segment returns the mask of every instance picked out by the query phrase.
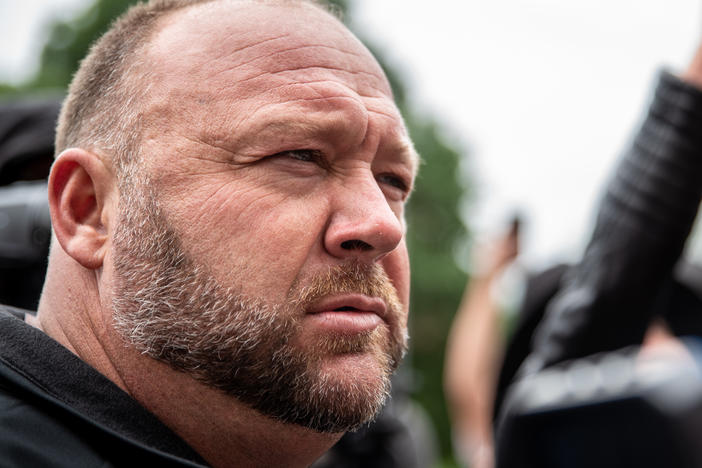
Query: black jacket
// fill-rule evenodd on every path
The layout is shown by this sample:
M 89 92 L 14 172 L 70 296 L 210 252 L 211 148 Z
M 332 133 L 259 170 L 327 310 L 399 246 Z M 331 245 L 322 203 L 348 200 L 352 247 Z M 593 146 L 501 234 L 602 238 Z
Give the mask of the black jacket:
M 547 306 L 544 319 L 535 332 L 532 352 L 522 368 L 522 374 L 529 374 L 559 362 L 640 343 L 653 315 L 661 311 L 660 304 L 669 301 L 673 282 L 673 269 L 680 257 L 696 216 L 702 193 L 702 91 L 665 72 L 661 76 L 647 116 L 609 184 L 600 206 L 594 231 L 581 262 L 566 273 L 561 289 Z
M 22 311 L 0 305 L 0 467 L 130 467 L 139 466 L 198 467 L 206 464 L 188 445 L 142 406 L 105 377 L 51 338 L 21 321 Z
M 702 193 L 702 91 L 663 72 L 646 117 L 608 186 L 599 208 L 595 229 L 581 262 L 567 270 L 554 297 L 545 305 L 545 314 L 534 333 L 531 351 L 516 377 L 525 379 L 513 386 L 500 409 L 496 434 L 498 467 L 557 466 L 640 466 L 699 467 L 702 453 L 699 449 L 700 385 L 698 373 L 659 374 L 657 382 L 649 377 L 636 378 L 636 361 L 631 347 L 615 356 L 603 352 L 640 344 L 654 316 L 663 316 L 676 334 L 700 333 L 701 302 L 699 296 L 676 281 L 674 271 L 694 221 Z

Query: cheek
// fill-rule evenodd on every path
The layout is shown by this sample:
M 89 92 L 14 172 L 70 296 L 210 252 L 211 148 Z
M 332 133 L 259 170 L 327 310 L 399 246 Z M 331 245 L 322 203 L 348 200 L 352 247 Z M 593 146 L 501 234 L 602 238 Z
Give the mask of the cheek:
M 324 203 L 293 197 L 276 196 L 269 193 L 258 197 L 253 191 L 225 195 L 224 189 L 196 203 L 190 203 L 190 208 L 181 205 L 180 232 L 189 232 L 187 250 L 196 258 L 203 259 L 218 279 L 227 278 L 245 293 L 283 297 L 312 252 L 321 247 L 321 238 L 326 219 Z M 192 213 L 197 212 L 198 216 L 187 216 L 188 208 Z
M 232 226 L 232 234 L 238 236 L 237 247 L 244 247 L 239 249 L 249 253 L 253 263 L 263 263 L 270 272 L 279 275 L 284 274 L 284 278 L 279 277 L 279 281 L 285 279 L 288 285 L 294 280 L 302 266 L 311 254 L 321 247 L 323 229 L 325 222 L 324 210 L 296 203 L 279 204 L 275 209 L 255 213 Z

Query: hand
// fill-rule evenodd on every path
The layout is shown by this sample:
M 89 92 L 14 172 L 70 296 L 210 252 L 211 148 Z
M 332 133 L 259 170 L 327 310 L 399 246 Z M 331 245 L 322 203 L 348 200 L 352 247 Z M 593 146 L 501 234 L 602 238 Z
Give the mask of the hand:
M 693 57 L 686 71 L 679 76 L 685 81 L 701 89 L 702 89 L 702 44 L 700 44 Z
M 477 261 L 474 275 L 484 277 L 494 277 L 500 274 L 517 256 L 519 252 L 519 236 L 520 222 L 518 218 L 515 218 L 507 232 L 489 242 L 487 245 L 479 246 L 476 255 Z

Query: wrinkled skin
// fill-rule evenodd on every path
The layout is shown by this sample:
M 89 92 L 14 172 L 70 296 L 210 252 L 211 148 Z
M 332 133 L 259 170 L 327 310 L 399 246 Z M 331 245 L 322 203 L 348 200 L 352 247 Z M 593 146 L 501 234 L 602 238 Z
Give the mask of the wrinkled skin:
M 219 322 L 266 316 L 257 335 L 228 335 L 232 342 L 261 343 L 248 360 L 266 362 L 276 353 L 288 356 L 271 370 L 279 369 L 278 381 L 303 381 L 293 398 L 282 400 L 278 406 L 290 408 L 290 401 L 316 400 L 305 418 L 286 417 L 270 409 L 270 397 L 251 398 L 237 386 L 236 378 L 251 378 L 253 368 L 233 358 L 234 375 L 214 377 L 206 370 L 216 364 L 205 359 L 188 368 L 168 357 L 163 347 L 149 350 L 141 343 L 141 350 L 230 393 L 268 414 L 318 430 L 340 432 L 367 421 L 378 411 L 388 388 L 390 371 L 396 366 L 405 343 L 408 303 L 409 267 L 404 235 L 404 206 L 412 185 L 418 162 L 382 71 L 364 47 L 339 23 L 330 28 L 328 15 L 315 10 L 308 15 L 276 15 L 277 28 L 249 28 L 270 18 L 270 6 L 240 7 L 213 4 L 189 9 L 170 19 L 145 52 L 153 85 L 144 114 L 145 129 L 141 150 L 144 173 L 140 181 L 121 182 L 123 220 L 116 241 L 117 322 L 129 311 L 141 311 L 121 325 L 121 332 L 135 343 L 134 329 L 153 337 L 157 329 L 144 328 L 157 312 L 175 309 L 172 322 L 177 324 L 180 300 L 168 296 L 189 297 L 188 309 L 179 312 L 198 319 L 212 303 L 229 304 L 213 323 L 193 321 L 188 330 L 208 332 Z M 385 303 L 380 322 L 371 331 L 360 333 L 329 326 L 330 316 L 312 313 L 327 303 L 358 308 L 358 296 L 370 296 Z M 380 277 L 389 293 L 382 295 L 359 284 L 329 287 L 322 293 L 301 300 L 302 292 L 332 270 L 357 265 L 369 280 Z M 154 238 L 167 231 L 176 247 L 165 257 L 154 254 L 162 248 L 145 241 L 144 253 L 134 254 L 138 236 Z M 360 416 L 333 422 L 315 421 L 308 415 L 322 413 L 323 405 L 358 412 Z M 157 292 L 139 290 L 146 278 L 160 278 L 159 284 L 177 283 L 179 290 Z M 178 258 L 186 279 L 176 281 L 157 267 Z M 127 215 L 147 218 L 157 210 L 157 224 L 139 231 L 139 223 L 127 223 Z M 197 347 L 191 342 L 171 340 L 194 356 Z M 219 357 L 243 354 L 235 347 L 216 351 Z M 139 262 L 142 275 L 127 280 L 131 266 Z M 150 204 L 125 202 L 130 198 L 153 198 Z M 371 411 L 351 402 L 376 401 Z M 148 306 L 133 299 L 140 295 L 149 301 Z M 137 238 L 133 244 L 122 242 L 131 234 Z M 197 268 L 198 274 L 187 277 L 188 271 Z M 227 340 L 226 329 L 216 339 Z M 325 388 L 324 396 L 311 390 Z M 171 326 L 166 333 L 179 333 Z

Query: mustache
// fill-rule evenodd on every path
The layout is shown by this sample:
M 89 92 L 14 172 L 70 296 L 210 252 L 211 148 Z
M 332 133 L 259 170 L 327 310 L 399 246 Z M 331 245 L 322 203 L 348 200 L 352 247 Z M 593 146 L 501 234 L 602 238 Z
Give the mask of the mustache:
M 304 308 L 314 302 L 327 296 L 348 293 L 359 293 L 371 297 L 378 297 L 385 302 L 389 315 L 396 318 L 403 309 L 396 289 L 382 267 L 376 264 L 369 264 L 354 260 L 350 260 L 341 264 L 327 267 L 327 271 L 319 272 L 307 278 L 299 278 L 292 284 L 287 299 L 299 307 Z

